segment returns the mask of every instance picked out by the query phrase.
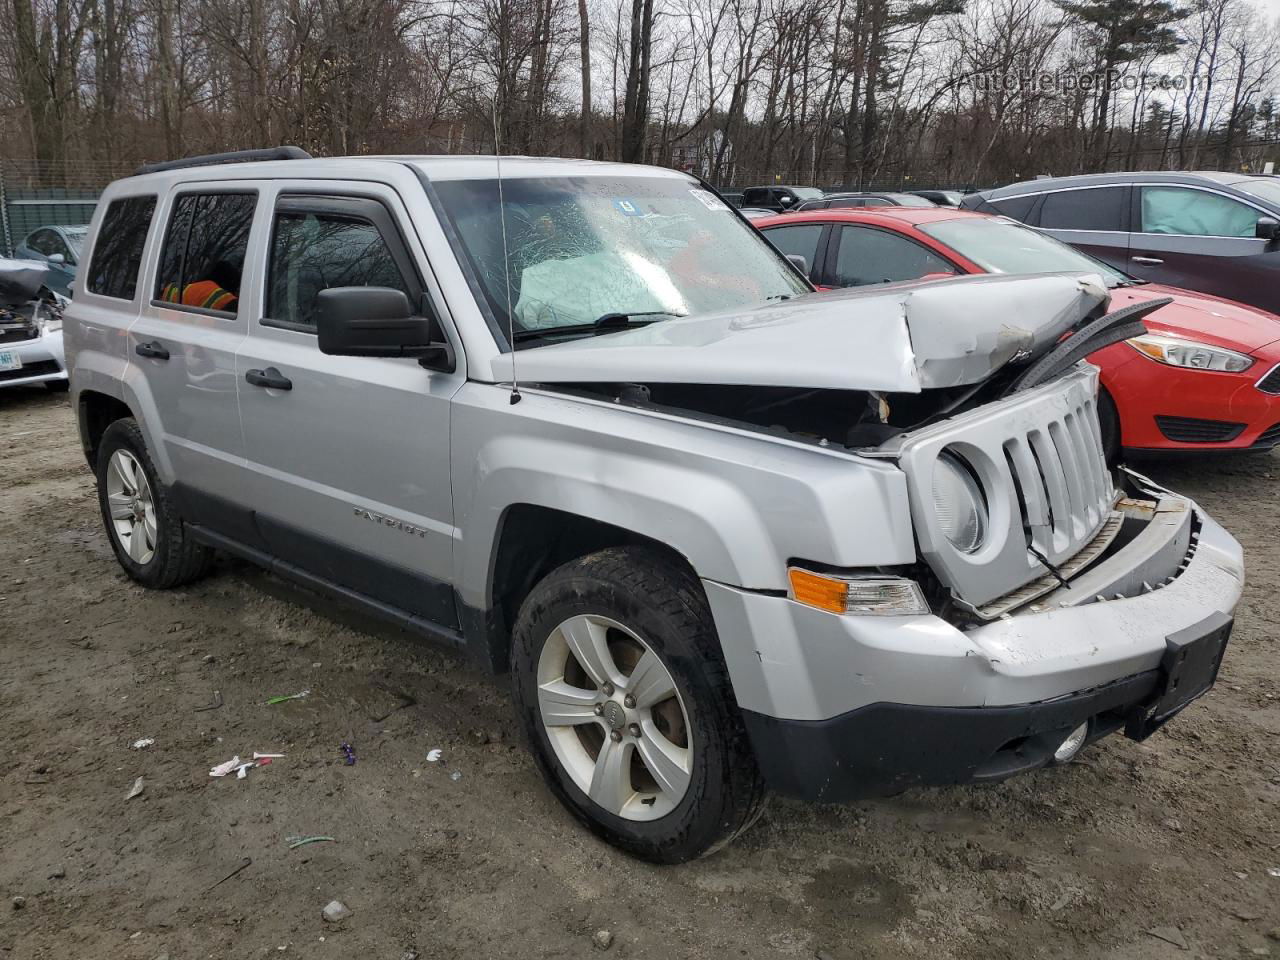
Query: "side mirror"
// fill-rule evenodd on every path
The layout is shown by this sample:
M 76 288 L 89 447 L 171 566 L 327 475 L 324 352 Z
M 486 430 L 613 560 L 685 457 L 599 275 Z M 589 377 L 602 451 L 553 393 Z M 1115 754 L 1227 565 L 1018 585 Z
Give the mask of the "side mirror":
M 1280 237 L 1280 221 L 1273 217 L 1267 216 L 1263 216 L 1258 219 L 1255 226 L 1255 238 L 1262 239 L 1268 241 L 1273 241 Z
M 67 261 L 64 255 L 60 253 L 57 253 L 50 255 L 46 258 L 48 263 L 55 265 L 62 265 Z
M 317 328 L 319 348 L 323 354 L 371 357 L 416 357 L 424 367 L 450 372 L 455 368 L 455 356 L 451 345 L 444 337 L 433 318 L 414 314 L 408 298 L 402 291 L 383 287 L 335 287 L 320 291 L 317 297 Z
M 786 259 L 799 270 L 799 272 L 808 277 L 809 271 L 807 260 L 803 255 L 795 254 L 787 254 Z
M 795 202 L 795 198 L 791 196 L 787 195 L 783 195 L 779 200 L 780 204 L 785 207 L 786 206 L 791 206 Z

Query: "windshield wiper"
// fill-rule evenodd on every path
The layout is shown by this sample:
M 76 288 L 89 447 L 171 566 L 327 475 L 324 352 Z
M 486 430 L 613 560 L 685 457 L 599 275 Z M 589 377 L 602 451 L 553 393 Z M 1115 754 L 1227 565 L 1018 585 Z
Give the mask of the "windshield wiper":
M 680 317 L 684 314 L 674 314 L 663 311 L 650 311 L 629 313 L 612 312 L 604 314 L 592 323 L 576 324 L 542 328 L 533 328 L 515 331 L 514 340 L 518 342 L 529 340 L 581 334 L 599 335 L 625 329 L 644 326 L 657 321 L 649 318 L 670 317 Z
M 684 316 L 663 311 L 631 312 L 630 313 L 614 312 L 607 313 L 599 317 L 593 324 L 589 325 L 596 335 L 611 332 L 615 330 L 643 326 L 657 321 L 650 319 L 637 319 L 635 318 L 668 317 Z

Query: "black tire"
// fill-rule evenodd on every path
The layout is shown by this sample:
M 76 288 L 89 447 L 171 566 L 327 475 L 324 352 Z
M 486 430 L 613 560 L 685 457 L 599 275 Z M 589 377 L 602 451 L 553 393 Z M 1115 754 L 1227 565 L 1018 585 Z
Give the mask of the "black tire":
M 192 539 L 170 497 L 162 485 L 140 429 L 133 418 L 125 418 L 111 423 L 104 433 L 98 449 L 96 473 L 99 505 L 108 538 L 120 564 L 132 579 L 150 588 L 168 589 L 195 581 L 210 572 L 214 557 L 213 551 Z M 129 451 L 140 464 L 152 492 L 156 521 L 156 546 L 152 557 L 145 563 L 138 563 L 129 556 L 114 528 L 107 499 L 107 470 L 112 454 L 121 449 Z
M 1117 410 L 1111 396 L 1104 388 L 1100 388 L 1097 401 L 1097 409 L 1101 431 L 1100 436 L 1105 460 L 1108 466 L 1113 466 L 1118 462 L 1121 449 L 1120 424 Z
M 66 393 L 69 389 L 69 379 L 56 380 L 45 381 L 44 386 L 49 392 L 56 393 Z
M 656 551 L 645 547 L 613 547 L 564 564 L 536 585 L 520 608 L 513 634 L 512 681 L 516 704 L 538 766 L 549 787 L 573 815 L 602 839 L 639 858 L 656 863 L 679 863 L 712 853 L 732 841 L 756 820 L 764 808 L 765 791 L 735 699 L 706 598 L 694 574 Z M 561 623 L 582 613 L 608 617 L 641 637 L 670 673 L 686 712 L 694 749 L 690 783 L 681 801 L 666 815 L 654 820 L 638 821 L 617 816 L 589 798 L 563 768 L 548 739 L 537 699 L 537 667 L 544 644 Z

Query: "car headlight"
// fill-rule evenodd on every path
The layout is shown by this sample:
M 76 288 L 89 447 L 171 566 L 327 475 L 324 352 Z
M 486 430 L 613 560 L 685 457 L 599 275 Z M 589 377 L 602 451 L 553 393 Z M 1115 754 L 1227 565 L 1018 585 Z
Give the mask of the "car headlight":
M 940 526 L 948 541 L 957 549 L 966 553 L 973 553 L 983 544 L 986 532 L 986 504 L 977 481 L 973 474 L 953 456 L 942 454 L 935 463 L 932 486 L 935 513 Z
M 1148 334 L 1125 341 L 1132 347 L 1151 359 L 1168 365 L 1186 368 L 1224 372 L 1241 372 L 1253 365 L 1255 359 L 1237 352 L 1193 341 L 1164 335 Z

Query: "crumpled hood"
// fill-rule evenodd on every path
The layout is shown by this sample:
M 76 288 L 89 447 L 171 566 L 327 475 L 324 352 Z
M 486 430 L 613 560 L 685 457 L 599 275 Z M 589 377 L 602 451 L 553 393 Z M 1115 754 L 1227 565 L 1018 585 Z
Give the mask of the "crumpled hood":
M 560 383 L 587 382 L 693 383 L 911 392 L 980 382 L 1019 354 L 1040 353 L 1109 297 L 1101 277 L 1058 273 L 1023 276 L 987 275 L 814 294 L 742 311 L 729 311 L 661 321 L 635 329 L 517 351 L 514 371 L 521 382 Z M 491 361 L 494 381 L 512 381 L 513 354 L 507 352 Z
M 49 272 L 47 264 L 39 261 L 4 258 L 0 258 L 0 303 L 11 305 L 20 305 L 35 298 L 41 286 L 46 283 Z

